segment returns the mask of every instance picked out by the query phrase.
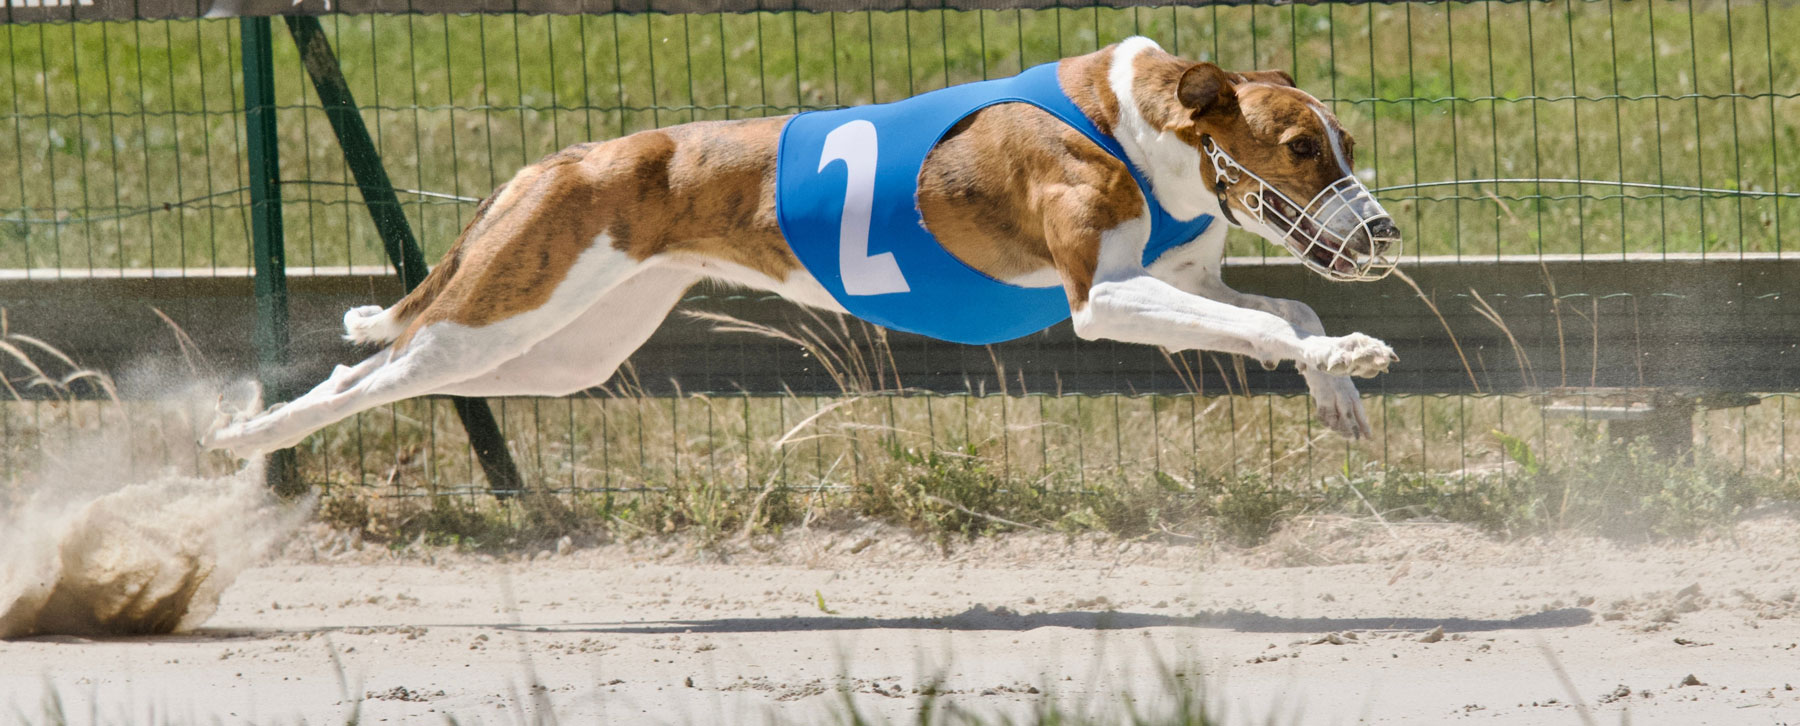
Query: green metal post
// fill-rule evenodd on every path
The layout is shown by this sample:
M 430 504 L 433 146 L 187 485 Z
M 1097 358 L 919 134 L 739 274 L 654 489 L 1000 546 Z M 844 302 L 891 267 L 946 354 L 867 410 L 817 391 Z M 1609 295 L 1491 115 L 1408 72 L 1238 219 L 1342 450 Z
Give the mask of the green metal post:
M 427 273 L 427 264 L 402 210 L 373 140 L 370 135 L 319 20 L 311 16 L 284 16 L 285 20 L 350 169 L 354 176 L 388 256 L 396 267 L 405 287 L 409 291 L 423 281 Z
M 286 22 L 342 150 L 389 257 L 409 292 L 427 276 L 427 265 L 396 196 L 381 159 L 319 20 L 311 16 L 284 16 Z M 452 400 L 494 495 L 503 498 L 521 489 L 523 483 L 496 420 L 485 401 L 457 397 Z
M 253 339 L 258 352 L 259 372 L 266 401 L 283 401 L 290 398 L 284 369 L 289 360 L 288 299 L 285 270 L 271 37 L 271 27 L 268 18 L 245 18 L 240 20 L 251 215 L 255 272 L 253 285 L 258 317 Z M 294 494 L 301 490 L 292 449 L 272 453 L 265 464 L 268 485 L 284 494 Z

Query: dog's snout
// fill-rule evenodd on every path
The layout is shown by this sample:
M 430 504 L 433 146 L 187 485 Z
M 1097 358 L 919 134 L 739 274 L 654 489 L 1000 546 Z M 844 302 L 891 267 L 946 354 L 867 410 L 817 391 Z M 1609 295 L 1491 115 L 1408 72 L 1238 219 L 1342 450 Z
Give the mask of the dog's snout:
M 1391 218 L 1385 216 L 1372 221 L 1369 226 L 1371 235 L 1377 239 L 1384 247 L 1388 240 L 1398 239 L 1399 231 Z
M 1368 221 L 1354 230 L 1345 241 L 1343 250 L 1358 255 L 1380 255 L 1386 253 L 1390 247 L 1399 242 L 1399 231 L 1390 218 L 1384 215 Z
M 1400 239 L 1400 232 L 1390 217 L 1383 216 L 1370 222 L 1368 226 L 1369 234 L 1372 239 L 1374 251 L 1378 253 L 1385 251 L 1389 246 Z

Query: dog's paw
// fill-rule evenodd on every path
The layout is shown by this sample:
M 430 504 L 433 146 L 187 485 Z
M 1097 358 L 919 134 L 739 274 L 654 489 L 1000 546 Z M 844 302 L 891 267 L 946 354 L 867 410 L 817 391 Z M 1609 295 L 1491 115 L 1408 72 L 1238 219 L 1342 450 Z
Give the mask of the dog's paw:
M 1323 425 L 1349 439 L 1370 438 L 1373 433 L 1361 398 L 1351 378 L 1344 376 L 1326 374 L 1310 367 L 1302 371 L 1314 401 L 1318 418 Z
M 1398 361 L 1398 357 L 1388 345 L 1377 339 L 1360 333 L 1353 333 L 1340 337 L 1315 337 L 1307 340 L 1307 364 L 1319 372 L 1337 376 L 1371 377 L 1387 371 L 1391 364 Z
M 244 425 L 262 412 L 262 391 L 260 385 L 252 380 L 232 386 L 221 392 L 216 403 L 212 420 L 202 434 L 198 443 L 202 449 L 226 449 L 235 451 L 244 431 Z

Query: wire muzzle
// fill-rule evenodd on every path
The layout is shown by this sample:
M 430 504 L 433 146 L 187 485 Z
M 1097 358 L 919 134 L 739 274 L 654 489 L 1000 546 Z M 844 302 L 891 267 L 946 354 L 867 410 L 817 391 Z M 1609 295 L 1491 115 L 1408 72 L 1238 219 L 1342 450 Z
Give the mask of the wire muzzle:
M 1210 135 L 1202 136 L 1202 148 L 1215 172 L 1214 189 L 1225 217 L 1235 226 L 1243 226 L 1229 205 L 1230 188 L 1248 178 L 1254 183 L 1238 197 L 1245 213 L 1277 234 L 1286 248 L 1312 270 L 1330 279 L 1344 281 L 1372 281 L 1384 278 L 1396 268 L 1403 242 L 1391 217 L 1360 181 L 1348 174 L 1322 190 L 1305 204 L 1300 204 L 1231 157 Z

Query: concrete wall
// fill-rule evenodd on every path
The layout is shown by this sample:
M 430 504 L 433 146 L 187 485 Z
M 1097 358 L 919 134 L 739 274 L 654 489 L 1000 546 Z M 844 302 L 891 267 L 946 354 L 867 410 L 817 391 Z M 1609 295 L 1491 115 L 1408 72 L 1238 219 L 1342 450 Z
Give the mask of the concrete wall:
M 1520 391 L 1531 387 L 1512 345 L 1497 326 L 1476 312 L 1478 293 L 1505 322 L 1529 359 L 1538 386 L 1678 387 L 1700 391 L 1790 391 L 1800 382 L 1800 289 L 1800 260 L 1761 259 L 1590 259 L 1428 260 L 1405 268 L 1444 314 L 1444 323 L 1398 278 L 1364 284 L 1331 283 L 1286 262 L 1229 267 L 1228 279 L 1242 290 L 1293 297 L 1311 303 L 1334 334 L 1358 330 L 1388 340 L 1403 358 L 1392 372 L 1362 386 L 1369 393 L 1461 393 L 1475 390 L 1444 324 L 1454 331 L 1481 391 Z M 0 308 L 6 308 L 11 332 L 38 337 L 63 349 L 82 364 L 118 373 L 146 363 L 168 365 L 182 357 L 174 333 L 152 310 L 159 309 L 184 329 L 221 375 L 247 376 L 253 366 L 251 283 L 245 273 L 69 276 L 0 273 Z M 1051 393 L 1180 392 L 1187 388 L 1161 353 L 1149 347 L 1077 340 L 1066 325 L 989 349 L 954 345 L 902 334 L 889 335 L 893 359 L 882 380 L 939 392 L 998 391 L 995 360 L 1006 369 L 1005 390 Z M 650 392 L 838 393 L 820 366 L 792 344 L 741 333 L 719 334 L 677 312 L 633 359 L 642 385 Z M 392 303 L 400 289 L 381 269 L 330 272 L 297 271 L 291 276 L 293 365 L 286 373 L 303 386 L 320 380 L 331 366 L 365 355 L 339 339 L 341 315 L 351 305 Z M 780 326 L 819 325 L 806 312 L 758 293 L 698 287 L 680 309 L 707 309 Z M 1253 391 L 1291 393 L 1305 390 L 1289 365 L 1270 372 L 1249 361 L 1243 379 Z M 1205 390 L 1222 393 L 1227 384 L 1213 360 L 1232 366 L 1224 356 L 1207 356 Z M 17 379 L 20 368 L 0 368 Z

